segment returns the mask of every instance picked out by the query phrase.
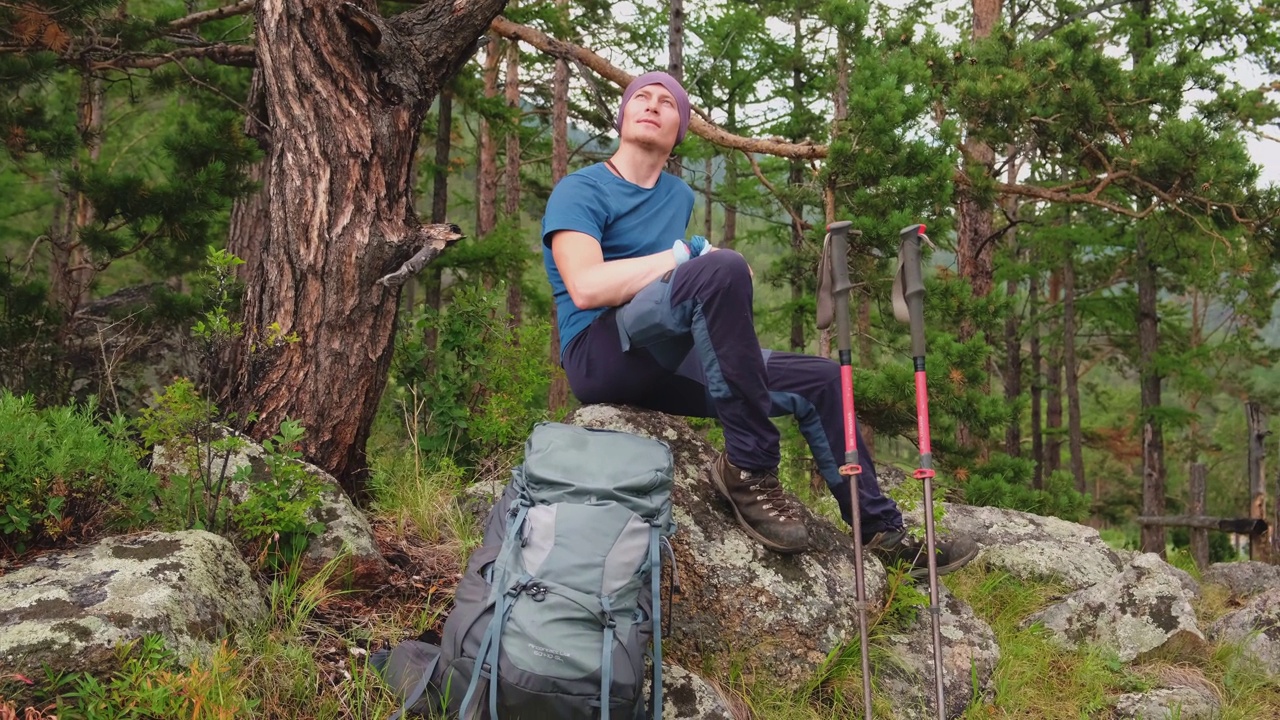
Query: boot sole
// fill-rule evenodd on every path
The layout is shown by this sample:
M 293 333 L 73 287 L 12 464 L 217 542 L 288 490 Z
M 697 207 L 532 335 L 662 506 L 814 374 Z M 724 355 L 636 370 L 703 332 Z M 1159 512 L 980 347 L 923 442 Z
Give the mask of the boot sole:
M 979 552 L 979 548 L 975 546 L 971 552 L 964 556 L 956 559 L 945 565 L 941 565 L 937 566 L 937 575 L 941 577 L 961 568 L 973 560 Z M 929 573 L 927 565 L 923 567 L 914 568 L 907 573 L 911 577 L 917 580 L 926 579 Z
M 743 517 L 731 497 L 718 469 L 718 462 L 711 465 L 710 473 L 713 487 L 716 491 L 729 505 L 741 529 L 767 549 L 773 552 L 786 555 L 803 553 L 810 548 L 808 544 L 790 547 L 780 545 L 764 537 L 750 526 Z

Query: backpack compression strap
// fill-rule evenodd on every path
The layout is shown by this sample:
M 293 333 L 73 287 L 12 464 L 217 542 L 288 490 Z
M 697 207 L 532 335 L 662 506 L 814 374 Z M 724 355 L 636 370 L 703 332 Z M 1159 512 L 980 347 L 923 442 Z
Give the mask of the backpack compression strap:
M 655 524 L 651 524 L 649 554 L 651 582 L 653 634 L 653 674 L 651 691 L 653 698 L 654 720 L 662 720 L 663 703 L 662 678 L 661 597 L 660 586 L 661 557 L 659 547 L 659 527 Z
M 612 674 L 613 645 L 616 623 L 609 598 L 603 595 L 599 599 L 604 616 L 603 643 L 601 670 L 601 713 L 600 720 L 610 720 L 610 690 L 613 679 Z
M 479 647 L 467 691 L 459 708 L 459 717 L 467 717 L 468 709 L 479 687 L 483 668 L 488 664 L 490 675 L 490 700 L 496 703 L 496 693 L 498 669 L 497 664 L 497 650 L 501 634 L 516 600 L 523 591 L 528 582 L 532 580 L 532 576 L 524 575 L 517 580 L 501 598 Z M 490 707 L 491 713 L 496 720 L 496 707 Z

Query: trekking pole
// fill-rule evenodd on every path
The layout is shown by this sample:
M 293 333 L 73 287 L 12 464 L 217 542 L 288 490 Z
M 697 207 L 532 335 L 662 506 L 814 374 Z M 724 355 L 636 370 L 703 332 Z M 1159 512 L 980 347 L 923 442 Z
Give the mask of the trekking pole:
M 856 483 L 862 469 L 859 463 L 852 377 L 849 293 L 852 287 L 848 273 L 848 237 L 851 221 L 840 221 L 828 225 L 831 255 L 829 263 L 832 275 L 832 291 L 835 308 L 840 369 L 845 442 L 845 459 L 838 472 L 846 478 L 851 499 L 851 522 L 855 553 L 855 583 L 860 639 L 864 709 L 864 719 L 873 719 L 866 605 L 866 590 L 863 563 L 863 545 L 861 533 L 860 504 Z
M 938 719 L 943 720 L 945 716 L 942 651 L 940 625 L 940 607 L 935 540 L 932 483 L 935 473 L 932 466 L 927 383 L 925 367 L 926 341 L 924 328 L 923 305 L 925 290 L 922 275 L 920 250 L 922 241 L 928 242 L 924 225 L 917 224 L 901 229 L 900 236 L 899 269 L 893 292 L 896 318 L 903 320 L 901 312 L 904 304 L 910 327 L 914 367 L 919 443 L 919 466 L 913 476 L 923 481 L 930 608 L 934 649 L 935 686 Z

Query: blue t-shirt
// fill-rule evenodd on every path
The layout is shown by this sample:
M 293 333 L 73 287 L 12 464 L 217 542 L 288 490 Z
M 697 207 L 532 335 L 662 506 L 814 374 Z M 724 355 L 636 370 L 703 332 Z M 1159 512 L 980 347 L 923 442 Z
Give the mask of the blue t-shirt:
M 555 264 L 550 246 L 553 233 L 564 230 L 581 232 L 599 240 L 604 261 L 650 255 L 671 248 L 675 240 L 684 238 L 694 204 L 694 192 L 684 181 L 663 171 L 654 188 L 644 188 L 614 176 L 603 163 L 597 163 L 566 176 L 555 187 L 548 201 L 542 223 L 544 265 L 551 284 L 558 315 L 561 350 L 607 308 L 580 309 L 575 306 Z

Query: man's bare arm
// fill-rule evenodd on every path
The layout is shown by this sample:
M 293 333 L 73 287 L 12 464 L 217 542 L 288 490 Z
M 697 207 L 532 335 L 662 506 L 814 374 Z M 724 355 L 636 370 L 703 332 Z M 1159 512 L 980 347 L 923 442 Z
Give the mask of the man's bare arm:
M 584 233 L 566 230 L 555 233 L 552 238 L 551 247 L 554 260 L 574 304 L 580 309 L 620 306 L 629 301 L 648 284 L 676 267 L 675 256 L 671 250 L 641 257 L 604 261 L 599 240 Z

